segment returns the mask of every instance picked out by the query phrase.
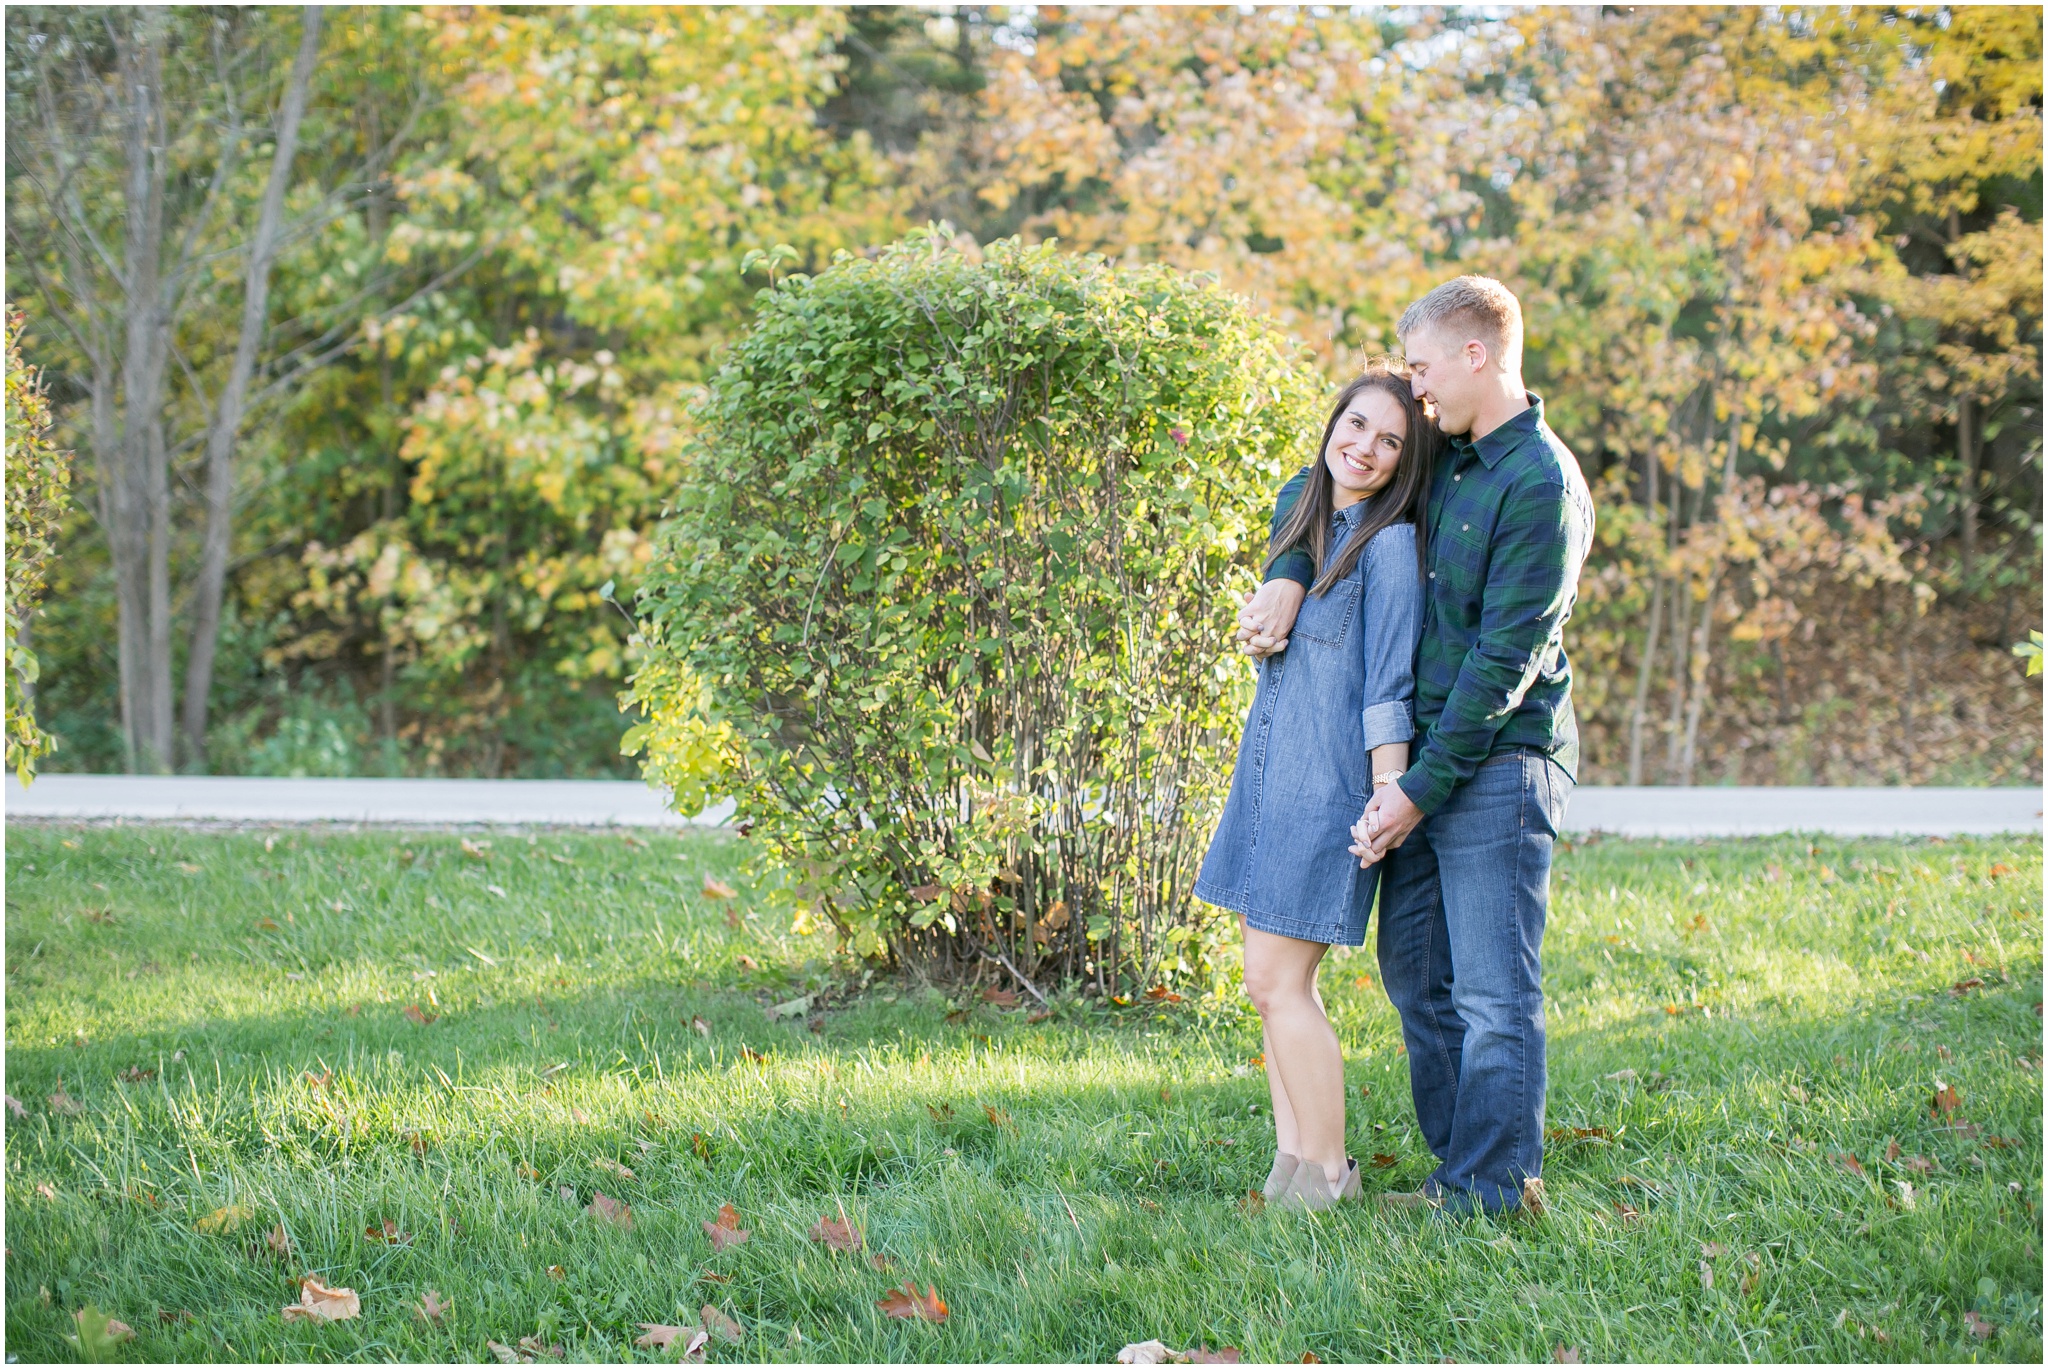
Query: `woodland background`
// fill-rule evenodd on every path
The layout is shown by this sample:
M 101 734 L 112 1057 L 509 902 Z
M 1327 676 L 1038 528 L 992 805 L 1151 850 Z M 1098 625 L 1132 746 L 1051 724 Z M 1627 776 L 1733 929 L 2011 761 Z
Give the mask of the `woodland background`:
M 1214 273 L 1301 339 L 1334 381 L 1394 341 L 1390 322 L 1431 283 L 1464 270 L 1499 275 L 1521 294 L 1530 325 L 1529 378 L 1596 489 L 1601 530 L 1571 632 L 1589 782 L 2026 783 L 2041 778 L 2040 688 L 2009 649 L 2041 621 L 2041 14 L 2028 8 L 1171 9 L 72 9 L 12 6 L 6 15 L 8 299 L 75 472 L 42 607 L 14 622 L 15 687 L 60 743 L 41 768 L 273 774 L 634 775 L 618 698 L 636 660 L 627 613 L 680 461 L 694 391 L 769 279 L 746 258 L 804 272 L 940 219 L 971 248 L 1007 235 Z

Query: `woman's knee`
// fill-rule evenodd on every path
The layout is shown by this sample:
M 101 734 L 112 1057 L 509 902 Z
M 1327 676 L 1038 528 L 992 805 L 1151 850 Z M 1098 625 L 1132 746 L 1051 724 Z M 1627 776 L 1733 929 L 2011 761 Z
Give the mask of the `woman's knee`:
M 1311 1000 L 1294 967 L 1273 965 L 1247 965 L 1244 978 L 1244 989 L 1255 1009 L 1262 1017 L 1270 1016 L 1273 1011 Z

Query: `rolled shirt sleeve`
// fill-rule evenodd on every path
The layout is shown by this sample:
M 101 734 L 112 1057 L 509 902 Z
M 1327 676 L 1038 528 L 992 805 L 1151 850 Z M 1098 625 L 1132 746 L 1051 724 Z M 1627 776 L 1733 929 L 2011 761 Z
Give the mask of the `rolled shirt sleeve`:
M 1280 555 L 1265 572 L 1264 580 L 1290 579 L 1307 589 L 1314 583 L 1316 570 L 1314 559 L 1306 547 L 1297 544 Z M 1286 482 L 1278 492 L 1269 527 L 1269 538 L 1278 532 L 1293 506 L 1305 488 L 1309 467 L 1305 467 Z
M 1423 593 L 1414 526 L 1402 523 L 1383 528 L 1364 550 L 1362 646 L 1365 670 L 1363 721 L 1364 744 L 1368 750 L 1414 738 L 1415 665 L 1423 615 Z

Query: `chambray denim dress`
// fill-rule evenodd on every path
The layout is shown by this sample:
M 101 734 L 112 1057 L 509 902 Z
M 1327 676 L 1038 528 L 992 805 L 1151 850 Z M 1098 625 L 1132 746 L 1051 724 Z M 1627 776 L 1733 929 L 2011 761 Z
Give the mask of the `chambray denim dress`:
M 1285 651 L 1261 661 L 1255 697 L 1244 728 L 1228 800 L 1194 888 L 1198 899 L 1242 914 L 1250 928 L 1325 944 L 1362 945 L 1379 877 L 1379 865 L 1362 870 L 1349 852 L 1350 832 L 1370 797 L 1370 748 L 1413 739 L 1414 668 L 1423 603 L 1413 526 L 1395 523 L 1375 534 L 1349 575 L 1322 594 L 1306 597 Z M 1370 504 L 1369 498 L 1333 514 L 1330 556 L 1340 554 Z

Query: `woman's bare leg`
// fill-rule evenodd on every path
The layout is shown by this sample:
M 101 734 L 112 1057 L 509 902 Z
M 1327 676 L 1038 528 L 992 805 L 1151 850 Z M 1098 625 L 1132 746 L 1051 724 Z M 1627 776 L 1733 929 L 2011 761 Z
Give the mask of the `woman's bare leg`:
M 1277 1134 L 1284 1104 L 1291 1120 L 1292 1155 L 1321 1167 L 1333 1184 L 1342 1180 L 1348 1168 L 1345 1147 L 1345 1106 L 1341 1048 L 1316 990 L 1316 972 L 1327 946 L 1246 928 L 1245 937 L 1245 989 L 1262 1017 L 1268 1074 L 1273 1093 Z
M 1299 1134 L 1295 1114 L 1289 1101 L 1276 1059 L 1273 1043 L 1269 1034 L 1262 1032 L 1264 1069 L 1269 1083 L 1276 1136 L 1276 1147 L 1279 1152 L 1299 1158 Z

